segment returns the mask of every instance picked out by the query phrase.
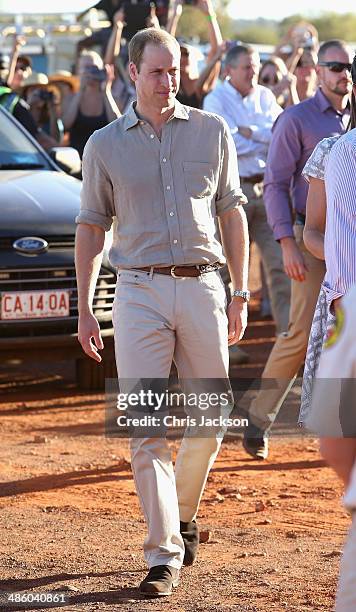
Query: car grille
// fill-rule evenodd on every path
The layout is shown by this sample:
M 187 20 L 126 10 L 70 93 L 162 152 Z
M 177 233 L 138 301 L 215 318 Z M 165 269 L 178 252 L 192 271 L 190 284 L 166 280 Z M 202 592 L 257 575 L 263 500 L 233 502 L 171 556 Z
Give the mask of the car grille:
M 65 235 L 61 236 L 60 235 L 50 236 L 45 236 L 40 233 L 40 237 L 47 241 L 49 250 L 54 249 L 70 248 L 74 248 L 75 240 L 74 236 L 69 235 Z M 13 248 L 13 244 L 16 239 L 15 237 L 11 238 L 7 237 L 1 237 L 0 242 L 0 250 L 8 250 Z
M 19 320 L 0 320 L 0 334 L 8 337 L 24 335 L 34 336 L 43 334 L 45 328 L 49 328 L 47 333 L 56 334 L 72 333 L 76 331 L 78 315 L 77 308 L 78 300 L 75 269 L 74 267 L 56 267 L 21 268 L 0 270 L 0 292 L 62 289 L 70 291 L 70 316 L 65 318 L 58 318 Z M 93 311 L 102 327 L 112 327 L 111 316 L 116 284 L 116 275 L 112 270 L 102 267 L 99 274 L 93 302 Z

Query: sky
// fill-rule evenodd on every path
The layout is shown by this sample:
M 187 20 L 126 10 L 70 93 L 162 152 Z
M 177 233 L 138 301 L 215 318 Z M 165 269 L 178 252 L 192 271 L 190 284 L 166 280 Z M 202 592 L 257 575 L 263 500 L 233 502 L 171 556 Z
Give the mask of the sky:
M 250 1 L 242 0 L 232 0 L 229 6 L 229 15 L 235 19 L 255 19 L 259 17 L 280 20 L 290 15 L 298 13 L 302 14 L 310 18 L 318 16 L 320 13 L 330 11 L 338 13 L 354 12 L 356 15 L 356 4 L 355 0 L 325 0 L 299 0 L 295 3 L 291 2 L 281 2 L 281 0 L 271 0 L 268 2 L 265 0 L 254 0 Z

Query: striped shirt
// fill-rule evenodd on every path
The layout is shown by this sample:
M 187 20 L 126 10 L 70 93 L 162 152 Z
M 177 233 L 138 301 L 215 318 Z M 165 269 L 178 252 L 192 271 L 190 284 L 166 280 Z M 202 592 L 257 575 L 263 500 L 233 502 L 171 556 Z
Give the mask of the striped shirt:
M 331 149 L 326 165 L 325 174 L 325 185 L 327 201 L 325 238 L 324 245 L 326 268 L 326 273 L 323 284 L 327 292 L 327 299 L 329 303 L 333 300 L 344 295 L 352 285 L 356 283 L 356 128 L 341 136 Z

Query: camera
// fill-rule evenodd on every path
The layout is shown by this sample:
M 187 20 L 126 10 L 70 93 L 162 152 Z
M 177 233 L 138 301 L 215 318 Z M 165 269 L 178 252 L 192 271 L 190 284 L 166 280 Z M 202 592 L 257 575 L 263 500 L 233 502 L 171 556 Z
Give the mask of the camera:
M 48 102 L 52 102 L 54 99 L 54 93 L 45 89 L 40 89 L 38 95 L 39 98 L 43 101 Z
M 85 76 L 90 79 L 102 82 L 106 80 L 107 74 L 105 69 L 99 69 L 97 66 L 93 65 L 92 66 L 88 66 L 85 70 Z

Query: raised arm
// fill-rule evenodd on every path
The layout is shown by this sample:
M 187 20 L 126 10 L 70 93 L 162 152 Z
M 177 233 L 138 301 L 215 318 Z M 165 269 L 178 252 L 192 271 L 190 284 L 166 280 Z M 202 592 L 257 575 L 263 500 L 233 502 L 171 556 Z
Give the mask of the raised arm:
M 166 29 L 168 33 L 175 37 L 178 24 L 180 18 L 182 14 L 182 0 L 174 0 L 170 7 L 169 12 Z
M 125 19 L 124 10 L 120 8 L 114 15 L 114 23 L 110 37 L 108 41 L 105 53 L 104 60 L 104 64 L 114 64 L 116 57 L 120 54 L 122 32 L 124 27 Z
M 112 95 L 111 89 L 114 78 L 114 66 L 107 64 L 105 67 L 107 75 L 107 79 L 104 88 L 104 102 L 105 108 L 108 118 L 110 122 L 116 119 L 122 115 Z
M 207 94 L 214 89 L 219 76 L 221 64 L 221 59 L 226 51 L 226 44 L 224 41 L 218 48 L 216 52 L 207 64 L 199 76 L 196 85 L 196 94 L 200 100 Z
M 8 74 L 7 81 L 10 87 L 14 78 L 16 67 L 17 62 L 19 55 L 21 47 L 25 44 L 26 40 L 24 36 L 18 36 L 15 32 L 14 36 L 11 55 L 10 62 L 9 70 Z
M 218 50 L 218 47 L 222 44 L 223 40 L 220 28 L 218 22 L 216 14 L 211 0 L 198 0 L 196 7 L 202 11 L 206 18 L 208 23 L 208 30 L 209 36 L 210 48 L 208 56 L 208 61 L 215 55 Z
M 81 86 L 79 91 L 75 94 L 73 96 L 63 112 L 63 123 L 65 131 L 67 131 L 71 128 L 74 123 L 77 116 L 81 100 L 83 95 L 84 87 L 81 81 Z

